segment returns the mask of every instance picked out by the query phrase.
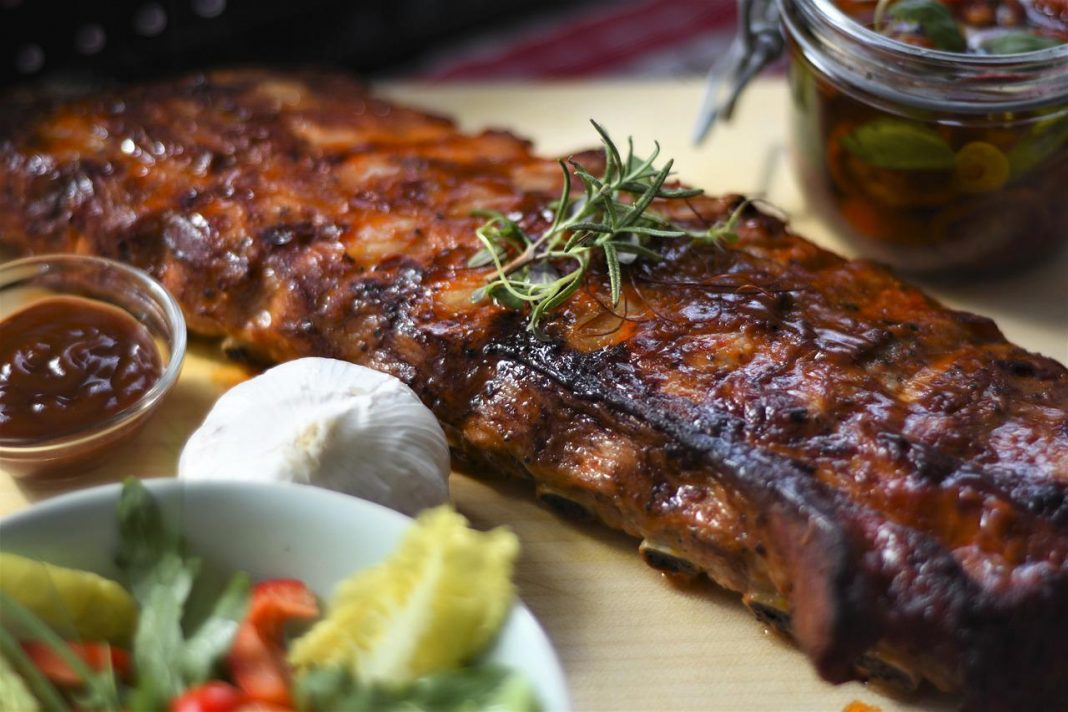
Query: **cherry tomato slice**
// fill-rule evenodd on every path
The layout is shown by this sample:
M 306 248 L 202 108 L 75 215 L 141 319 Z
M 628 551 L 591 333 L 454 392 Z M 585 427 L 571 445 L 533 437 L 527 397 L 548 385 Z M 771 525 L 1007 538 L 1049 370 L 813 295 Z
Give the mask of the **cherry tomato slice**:
M 224 682 L 218 681 L 211 681 L 190 689 L 172 700 L 169 707 L 170 712 L 237 712 L 245 707 L 249 701 L 247 695 L 237 688 Z
M 284 651 L 279 643 L 268 639 L 252 624 L 246 620 L 239 628 L 235 636 L 228 659 L 231 676 L 241 690 L 254 700 L 281 705 L 289 705 L 291 701 L 289 692 L 290 684 L 290 674 L 284 658 Z

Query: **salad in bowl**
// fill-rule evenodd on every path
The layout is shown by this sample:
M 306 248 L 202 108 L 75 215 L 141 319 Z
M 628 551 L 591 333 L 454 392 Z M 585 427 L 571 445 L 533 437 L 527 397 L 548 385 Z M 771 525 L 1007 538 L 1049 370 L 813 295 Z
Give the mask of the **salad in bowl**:
M 263 712 L 337 710 L 567 710 L 568 703 L 560 667 L 546 637 L 529 612 L 515 600 L 511 569 L 519 548 L 515 535 L 504 529 L 479 533 L 448 505 L 425 510 L 416 521 L 374 504 L 333 492 L 298 485 L 132 480 L 61 497 L 0 521 L 0 710 L 169 710 L 175 712 Z

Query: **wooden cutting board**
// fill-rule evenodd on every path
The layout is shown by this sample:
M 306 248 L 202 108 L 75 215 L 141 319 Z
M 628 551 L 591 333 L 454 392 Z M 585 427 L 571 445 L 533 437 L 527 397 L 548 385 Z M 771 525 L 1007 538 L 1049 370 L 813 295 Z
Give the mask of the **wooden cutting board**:
M 457 507 L 479 526 L 506 524 L 517 530 L 524 547 L 518 571 L 520 594 L 548 631 L 562 658 L 576 710 L 813 710 L 837 712 L 856 699 L 886 710 L 954 709 L 954 701 L 930 692 L 910 699 L 894 698 L 858 683 L 834 687 L 821 682 L 801 654 L 766 631 L 731 594 L 704 584 L 679 589 L 639 561 L 636 541 L 599 527 L 563 521 L 534 504 L 529 486 L 519 483 L 475 480 L 455 473 L 450 484 Z M 701 86 L 695 82 L 442 86 L 391 85 L 381 91 L 403 101 L 457 117 L 465 128 L 506 127 L 533 138 L 543 154 L 560 155 L 597 144 L 587 118 L 597 118 L 617 136 L 634 135 L 639 149 L 658 139 L 686 182 L 717 192 L 742 192 L 767 198 L 787 210 L 799 232 L 838 252 L 849 253 L 804 207 L 788 165 L 785 145 L 787 97 L 785 83 L 776 79 L 760 82 L 749 91 L 732 126 L 717 128 L 710 142 L 698 149 L 689 144 L 691 125 L 700 100 Z M 75 481 L 51 481 L 28 486 L 0 472 L 0 515 L 69 489 L 116 480 L 128 475 L 173 476 L 181 446 L 223 391 L 251 374 L 221 360 L 216 343 L 193 341 L 179 384 L 157 416 L 139 436 Z M 931 289 L 947 303 L 994 317 L 1012 341 L 1068 363 L 1068 253 L 1025 275 L 1000 281 Z

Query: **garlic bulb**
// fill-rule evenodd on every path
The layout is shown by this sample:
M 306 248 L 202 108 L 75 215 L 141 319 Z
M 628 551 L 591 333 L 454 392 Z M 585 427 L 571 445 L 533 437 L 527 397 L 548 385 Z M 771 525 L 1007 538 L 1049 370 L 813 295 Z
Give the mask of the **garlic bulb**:
M 214 479 L 298 482 L 348 493 L 409 514 L 446 502 L 448 495 L 449 451 L 443 431 L 431 411 L 424 406 L 412 390 L 393 376 L 347 362 L 323 358 L 304 358 L 282 364 L 232 388 L 219 399 L 199 429 L 189 438 L 179 460 L 178 475 L 184 479 Z

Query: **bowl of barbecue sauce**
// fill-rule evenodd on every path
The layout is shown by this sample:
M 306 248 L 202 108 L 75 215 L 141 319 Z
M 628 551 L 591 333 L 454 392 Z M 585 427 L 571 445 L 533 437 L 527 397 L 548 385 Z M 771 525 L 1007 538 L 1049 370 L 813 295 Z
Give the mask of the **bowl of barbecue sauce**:
M 793 151 L 808 202 L 863 254 L 917 275 L 966 278 L 1003 273 L 1040 261 L 1068 243 L 1068 205 L 1063 196 L 1068 180 L 1068 1 L 1047 0 L 780 0 L 788 50 L 792 103 Z
M 102 258 L 71 255 L 52 255 L 15 260 L 0 265 L 0 466 L 17 477 L 70 475 L 91 464 L 121 442 L 133 437 L 176 383 L 185 354 L 187 330 L 179 307 L 173 297 L 145 272 Z

